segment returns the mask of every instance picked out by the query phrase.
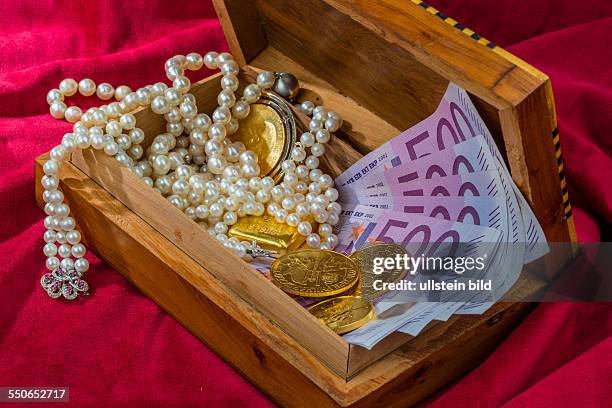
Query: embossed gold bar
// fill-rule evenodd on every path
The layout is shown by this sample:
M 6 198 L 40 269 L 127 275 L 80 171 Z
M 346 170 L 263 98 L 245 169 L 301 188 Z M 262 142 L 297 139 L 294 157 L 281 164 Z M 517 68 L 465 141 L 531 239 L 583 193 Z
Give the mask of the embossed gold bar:
M 228 233 L 229 237 L 235 237 L 241 240 L 250 242 L 256 241 L 259 247 L 284 253 L 298 249 L 305 242 L 305 237 L 299 234 L 296 227 L 292 227 L 286 224 L 279 223 L 272 217 L 266 215 L 262 216 L 249 216 L 239 219 L 237 223 L 231 226 Z

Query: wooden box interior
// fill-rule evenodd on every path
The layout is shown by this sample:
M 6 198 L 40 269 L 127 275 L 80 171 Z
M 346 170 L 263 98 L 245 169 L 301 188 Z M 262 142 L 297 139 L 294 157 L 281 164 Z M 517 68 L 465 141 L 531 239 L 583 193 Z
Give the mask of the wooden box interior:
M 300 97 L 317 101 L 340 113 L 346 122 L 330 150 L 333 158 L 325 164 L 334 177 L 361 155 L 373 149 L 432 113 L 450 80 L 469 91 L 500 147 L 517 184 L 528 199 L 551 242 L 576 240 L 564 186 L 559 184 L 558 150 L 553 142 L 556 125 L 550 82 L 545 75 L 501 49 L 474 40 L 416 1 L 250 0 L 214 0 L 215 5 L 233 54 L 245 70 L 243 79 L 252 80 L 255 72 L 261 69 L 292 72 L 299 78 L 304 89 Z M 152 291 L 156 283 L 139 275 L 135 282 L 207 343 L 206 326 L 197 322 L 198 316 L 189 316 L 189 297 L 208 300 L 222 288 L 233 307 L 249 309 L 250 328 L 265 338 L 278 336 L 278 346 L 293 348 L 277 353 L 291 363 L 308 359 L 310 365 L 300 365 L 297 370 L 339 405 L 349 405 L 368 397 L 373 390 L 409 371 L 413 381 L 420 381 L 417 372 L 424 360 L 441 352 L 457 352 L 466 340 L 476 341 L 480 330 L 482 343 L 491 346 L 513 327 L 531 306 L 499 303 L 482 317 L 452 317 L 449 322 L 433 324 L 417 339 L 395 332 L 370 351 L 346 343 L 270 282 L 239 259 L 151 189 L 143 188 L 142 182 L 106 154 L 92 150 L 73 153 L 69 170 L 71 179 L 78 180 L 91 195 L 108 196 L 126 218 L 159 236 L 175 254 L 164 260 L 168 265 L 184 259 L 174 272 L 181 283 L 177 287 L 189 286 L 181 299 L 170 302 L 171 294 Z M 200 111 L 209 113 L 215 108 L 220 79 L 219 73 L 192 85 Z M 165 129 L 163 118 L 147 109 L 136 112 L 138 126 L 146 132 L 145 145 Z M 540 283 L 523 277 L 512 290 L 527 295 L 540 288 Z M 463 357 L 457 357 L 456 363 L 445 361 L 453 373 L 439 378 L 447 381 L 469 365 Z M 255 378 L 255 382 L 284 403 L 281 389 L 271 389 Z M 426 388 L 417 395 L 425 395 L 438 380 L 428 380 Z M 271 333 L 267 334 L 250 326 L 258 322 Z M 68 199 L 79 203 L 76 187 L 74 195 L 67 194 Z M 223 349 L 218 351 L 231 362 L 237 364 Z M 316 371 L 306 355 L 316 358 Z M 126 221 L 113 221 L 119 230 Z M 503 324 L 497 324 L 502 315 L 507 317 Z M 76 219 L 87 228 L 87 220 Z M 249 378 L 258 377 L 247 370 Z

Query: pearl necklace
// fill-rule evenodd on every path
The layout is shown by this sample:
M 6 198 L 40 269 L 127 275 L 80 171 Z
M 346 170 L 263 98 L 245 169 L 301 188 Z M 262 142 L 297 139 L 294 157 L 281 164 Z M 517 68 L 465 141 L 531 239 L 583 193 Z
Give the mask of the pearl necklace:
M 46 231 L 44 235 L 47 273 L 40 280 L 50 297 L 72 299 L 88 292 L 89 286 L 82 276 L 89 268 L 85 247 L 62 192 L 58 189 L 60 168 L 71 152 L 91 147 L 112 156 L 202 227 L 247 262 L 252 259 L 248 249 L 252 243 L 228 237 L 228 229 L 241 217 L 249 215 L 260 216 L 266 213 L 280 222 L 297 228 L 298 233 L 306 237 L 306 244 L 311 248 L 332 249 L 339 243 L 331 228 L 338 222 L 341 207 L 336 201 L 339 193 L 333 186 L 333 179 L 318 169 L 319 159 L 325 152 L 325 144 L 343 122 L 338 115 L 308 101 L 298 105 L 299 110 L 311 117 L 309 128 L 291 150 L 290 159 L 282 163 L 283 179 L 277 186 L 271 177 L 259 178 L 258 156 L 239 142 L 232 142 L 226 137 L 238 131 L 239 120 L 248 116 L 251 104 L 258 101 L 263 90 L 273 87 L 277 78 L 273 72 L 263 71 L 256 76 L 256 83 L 246 86 L 239 100 L 235 94 L 239 86 L 238 65 L 230 54 L 210 52 L 203 57 L 196 53 L 172 57 L 165 64 L 166 75 L 172 82 L 171 88 L 161 82 L 141 88 L 134 92 L 125 85 L 115 88 L 107 83 L 96 84 L 90 79 L 84 79 L 77 83 L 74 79 L 65 79 L 47 94 L 51 116 L 74 124 L 72 133 L 64 134 L 61 144 L 50 150 L 50 159 L 44 163 L 42 181 Z M 184 70 L 199 70 L 204 66 L 222 71 L 221 90 L 217 98 L 218 106 L 210 116 L 198 112 L 195 98 L 189 91 L 191 84 Z M 153 112 L 165 116 L 167 133 L 157 135 L 145 153 L 141 145 L 145 138 L 144 132 L 137 125 L 132 110 L 149 106 Z M 66 106 L 64 99 L 78 92 L 85 96 L 95 95 L 104 102 L 114 97 L 116 101 L 83 112 L 78 106 Z M 318 226 L 316 233 L 306 217 L 313 217 Z

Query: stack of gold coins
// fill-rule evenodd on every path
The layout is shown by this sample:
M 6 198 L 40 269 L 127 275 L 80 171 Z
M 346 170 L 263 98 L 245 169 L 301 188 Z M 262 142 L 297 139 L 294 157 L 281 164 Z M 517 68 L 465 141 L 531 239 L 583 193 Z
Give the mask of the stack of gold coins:
M 334 251 L 308 249 L 288 253 L 275 261 L 270 268 L 273 281 L 285 292 L 293 295 L 297 295 L 307 298 L 316 298 L 331 297 L 315 304 L 307 309 L 315 316 L 337 333 L 345 333 L 362 326 L 374 317 L 374 310 L 371 301 L 346 293 L 354 292 L 359 289 L 360 271 L 358 264 L 346 255 Z
M 334 251 L 322 250 L 301 250 L 289 253 L 279 258 L 272 264 L 271 273 L 273 281 L 286 293 L 304 298 L 300 303 L 304 305 L 309 305 L 308 310 L 336 333 L 340 334 L 355 330 L 376 317 L 372 301 L 384 295 L 386 290 L 374 288 L 374 281 L 379 279 L 383 283 L 397 282 L 405 277 L 407 270 L 400 268 L 393 268 L 378 274 L 374 272 L 375 258 L 392 258 L 403 257 L 408 254 L 403 247 L 397 244 L 373 243 L 358 250 L 349 256 Z

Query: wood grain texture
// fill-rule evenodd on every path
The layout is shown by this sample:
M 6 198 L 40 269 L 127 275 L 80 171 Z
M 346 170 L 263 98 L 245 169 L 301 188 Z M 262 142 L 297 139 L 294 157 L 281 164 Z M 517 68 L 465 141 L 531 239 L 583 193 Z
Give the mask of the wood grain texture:
M 244 66 L 249 62 L 261 51 L 267 46 L 267 40 L 259 19 L 257 12 L 252 0 L 213 0 L 213 5 L 220 22 L 232 54 L 240 66 Z
M 275 401 L 283 406 L 300 407 L 308 404 L 319 407 L 373 407 L 404 406 L 414 403 L 484 359 L 492 348 L 508 334 L 530 309 L 530 304 L 498 304 L 482 316 L 458 316 L 427 331 L 363 370 L 349 380 L 337 375 L 266 315 L 239 296 L 212 273 L 189 256 L 140 217 L 68 162 L 60 171 L 60 186 L 72 210 L 87 246 L 106 260 L 129 280 Z M 36 160 L 36 197 L 39 207 L 43 206 L 39 181 L 42 176 L 42 165 L 49 155 L 44 155 Z

